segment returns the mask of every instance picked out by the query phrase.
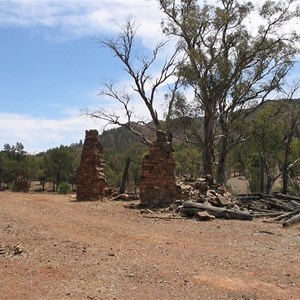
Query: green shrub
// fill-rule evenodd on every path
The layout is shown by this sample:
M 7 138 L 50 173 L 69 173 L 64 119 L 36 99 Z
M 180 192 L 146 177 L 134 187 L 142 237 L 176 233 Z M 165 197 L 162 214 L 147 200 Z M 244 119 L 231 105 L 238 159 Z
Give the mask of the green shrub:
M 62 182 L 64 183 L 59 184 L 58 189 L 58 193 L 61 194 L 66 194 L 70 193 L 72 188 L 70 184 L 66 182 Z

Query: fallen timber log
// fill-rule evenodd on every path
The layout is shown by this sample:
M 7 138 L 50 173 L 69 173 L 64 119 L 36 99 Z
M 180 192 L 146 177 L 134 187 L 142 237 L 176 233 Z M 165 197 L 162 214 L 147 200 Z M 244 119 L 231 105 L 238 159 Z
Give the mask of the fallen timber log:
M 285 200 L 292 200 L 300 202 L 300 197 L 288 195 L 279 193 L 275 193 L 277 194 L 274 194 L 274 197 L 278 199 Z
M 290 218 L 282 223 L 283 227 L 291 227 L 289 226 L 294 225 L 300 223 L 300 213 L 296 215 L 291 218 Z
M 277 217 L 271 220 L 274 221 L 281 221 L 281 220 L 290 218 L 300 213 L 300 209 L 297 209 L 297 210 L 290 212 L 286 212 L 288 213 L 281 214 Z
M 282 216 L 283 212 L 275 212 L 272 211 L 268 212 L 251 212 L 251 216 L 252 215 L 256 218 L 274 217 L 276 217 Z M 274 220 L 276 218 L 272 219 Z
M 289 200 L 289 202 L 295 206 L 300 208 L 300 202 L 298 202 L 294 200 Z
M 285 195 L 280 193 L 276 193 L 272 195 L 263 194 L 254 194 L 252 198 L 251 194 L 237 196 L 237 199 L 241 207 L 247 207 L 255 217 L 272 217 L 272 214 L 277 210 L 279 216 L 274 215 L 270 220 L 264 222 L 276 223 L 280 223 L 284 227 L 289 227 L 296 224 L 300 224 L 300 197 Z M 262 203 L 265 207 L 260 207 Z M 257 200 L 258 195 L 261 197 Z
M 285 203 L 279 200 L 272 198 L 269 198 L 265 199 L 260 199 L 260 202 L 262 202 L 273 208 L 274 208 L 286 211 L 293 211 L 294 209 L 294 207 L 288 203 Z
M 184 214 L 190 215 L 194 214 L 198 211 L 204 210 L 218 218 L 234 219 L 245 220 L 253 220 L 253 216 L 249 213 L 242 211 L 238 210 L 234 210 L 223 208 L 212 206 L 205 204 L 201 203 L 197 203 L 190 201 L 187 201 L 183 202 L 183 207 L 180 211 Z
M 245 202 L 253 200 L 258 200 L 262 198 L 264 198 L 264 194 L 258 193 L 254 193 L 252 194 L 240 194 L 235 198 L 238 200 Z
M 263 199 L 273 199 L 284 200 L 284 202 L 296 201 L 296 202 L 300 203 L 300 197 L 294 196 L 279 193 L 269 194 L 259 193 L 255 193 L 253 194 L 240 194 L 236 196 L 236 198 L 237 200 L 242 202 L 253 201 Z

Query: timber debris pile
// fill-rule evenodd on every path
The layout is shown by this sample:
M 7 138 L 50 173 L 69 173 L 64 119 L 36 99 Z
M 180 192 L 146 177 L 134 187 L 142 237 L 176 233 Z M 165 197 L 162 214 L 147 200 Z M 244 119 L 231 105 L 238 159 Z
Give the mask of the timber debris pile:
M 252 212 L 255 217 L 266 217 L 270 218 L 269 222 L 281 223 L 284 227 L 288 227 L 294 224 L 300 223 L 300 197 L 291 196 L 279 193 L 275 193 L 271 195 L 263 194 L 254 194 L 240 195 L 236 197 L 240 207 L 247 209 Z
M 221 186 L 214 185 L 211 177 L 207 174 L 206 178 L 201 178 L 193 182 L 181 182 L 181 186 L 185 193 L 187 198 L 178 209 L 181 215 L 194 216 L 200 220 L 209 220 L 215 218 L 237 219 L 244 220 L 251 220 L 254 218 L 268 218 L 268 222 L 277 222 L 283 225 L 283 227 L 288 227 L 294 224 L 300 223 L 300 197 L 295 197 L 278 193 L 270 195 L 264 194 L 250 194 L 233 196 L 229 193 Z
M 228 192 L 223 186 L 219 186 L 213 183 L 211 176 L 207 175 L 206 177 L 194 179 L 186 177 L 182 177 L 177 180 L 177 184 L 181 187 L 181 199 L 176 201 L 168 207 L 157 209 L 142 209 L 141 213 L 145 214 L 145 217 L 166 219 L 170 218 L 174 219 L 181 218 L 194 218 L 200 221 L 209 221 L 218 218 L 226 219 L 249 220 L 256 218 L 265 218 L 264 222 L 272 222 L 282 224 L 283 227 L 288 227 L 294 224 L 300 223 L 300 197 L 295 197 L 278 193 L 270 195 L 258 193 L 256 194 L 246 194 L 234 196 Z M 124 206 L 131 208 L 139 208 L 139 205 L 135 203 L 130 203 Z

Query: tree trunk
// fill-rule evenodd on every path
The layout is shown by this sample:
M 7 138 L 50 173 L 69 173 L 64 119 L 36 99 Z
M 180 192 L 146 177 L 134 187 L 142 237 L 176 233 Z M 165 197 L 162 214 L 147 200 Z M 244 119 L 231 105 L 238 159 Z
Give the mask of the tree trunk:
M 288 172 L 287 168 L 288 166 L 286 161 L 285 160 L 282 172 L 282 192 L 283 194 L 287 194 L 288 186 Z
M 127 157 L 125 160 L 125 166 L 122 179 L 119 191 L 120 194 L 123 194 L 125 192 L 125 188 L 128 181 L 128 174 L 129 166 L 131 161 L 130 157 Z
M 283 168 L 282 173 L 282 192 L 283 194 L 287 194 L 288 186 L 288 160 L 290 153 L 290 146 L 292 138 L 292 137 L 291 133 L 288 137 L 285 147 L 284 160 Z
M 265 189 L 264 191 L 264 163 L 263 158 L 264 157 L 260 156 L 260 193 L 264 193 Z
M 270 175 L 268 175 L 267 179 L 266 190 L 266 194 L 270 195 L 271 193 L 272 195 L 273 188 L 275 181 L 275 180 L 274 176 Z
M 227 148 L 227 133 L 224 133 L 224 135 L 221 139 L 220 144 L 220 156 L 218 162 L 217 172 L 216 177 L 216 183 L 222 185 L 223 185 L 225 181 L 225 165 L 227 153 L 228 153 Z
M 56 179 L 56 186 L 55 191 L 58 191 L 58 187 L 60 183 L 60 174 L 57 174 Z
M 207 108 L 205 111 L 204 122 L 204 136 L 203 157 L 203 174 L 208 174 L 213 175 L 212 173 L 213 153 L 213 135 L 214 137 L 213 128 L 213 113 L 211 108 Z

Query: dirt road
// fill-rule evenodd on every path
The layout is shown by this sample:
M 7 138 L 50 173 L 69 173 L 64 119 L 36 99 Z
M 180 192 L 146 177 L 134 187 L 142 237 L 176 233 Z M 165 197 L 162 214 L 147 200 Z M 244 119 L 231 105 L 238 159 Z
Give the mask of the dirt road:
M 199 222 L 192 220 L 166 220 L 146 218 L 137 210 L 126 209 L 121 202 L 74 202 L 70 197 L 47 194 L 28 194 L 5 192 L 0 192 L 0 247 L 8 251 L 0 256 L 0 299 L 177 299 L 236 299 L 300 299 L 300 226 L 284 229 L 278 224 L 267 224 L 260 220 L 250 221 L 239 221 L 217 220 L 209 222 Z M 13 248 L 18 243 L 23 250 L 21 254 L 13 253 Z

